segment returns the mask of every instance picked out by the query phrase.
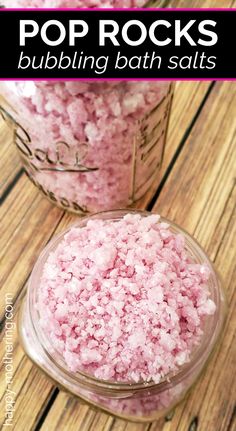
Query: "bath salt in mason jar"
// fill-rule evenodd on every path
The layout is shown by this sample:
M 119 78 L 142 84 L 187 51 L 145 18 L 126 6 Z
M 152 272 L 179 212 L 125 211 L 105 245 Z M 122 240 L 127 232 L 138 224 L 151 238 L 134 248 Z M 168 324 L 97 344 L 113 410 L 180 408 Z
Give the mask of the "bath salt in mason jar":
M 52 201 L 63 208 L 81 213 L 132 206 L 148 193 L 153 184 L 157 179 L 162 160 L 172 97 L 172 86 L 165 82 L 89 82 L 6 82 L 0 84 L 0 92 L 5 100 L 0 103 L 0 114 L 9 126 L 14 128 L 14 139 L 27 174 L 36 186 Z
M 205 365 L 222 329 L 225 316 L 225 300 L 220 281 L 209 259 L 193 238 L 176 225 L 156 215 L 139 211 L 116 210 L 85 217 L 50 242 L 40 256 L 29 279 L 27 294 L 22 304 L 19 325 L 20 338 L 26 354 L 57 384 L 91 405 L 124 419 L 145 422 L 153 421 L 164 415 L 178 403 L 196 380 Z

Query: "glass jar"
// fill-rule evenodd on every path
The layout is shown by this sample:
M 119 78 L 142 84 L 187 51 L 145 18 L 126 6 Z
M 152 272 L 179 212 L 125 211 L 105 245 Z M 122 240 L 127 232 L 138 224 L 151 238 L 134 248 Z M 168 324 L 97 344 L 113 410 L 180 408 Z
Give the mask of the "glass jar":
M 89 81 L 86 82 L 6 82 L 0 85 L 0 93 L 5 98 L 0 100 L 0 113 L 3 119 L 14 131 L 14 140 L 19 152 L 26 174 L 45 196 L 61 208 L 81 214 L 123 207 L 133 206 L 149 192 L 150 198 L 153 190 L 158 186 L 158 175 L 162 162 L 174 85 L 163 82 L 127 82 Z M 8 8 L 13 7 L 71 7 L 80 8 L 109 7 L 113 8 L 148 7 L 146 0 L 21 0 L 0 0 L 0 4 Z M 164 3 L 160 0 L 158 6 Z
M 83 214 L 91 212 L 131 206 L 145 196 L 153 184 L 157 187 L 158 173 L 162 162 L 171 104 L 172 98 L 172 84 L 164 82 L 99 82 L 5 82 L 0 84 L 0 93 L 4 97 L 0 104 L 0 113 L 3 119 L 14 131 L 14 140 L 19 152 L 26 173 L 31 180 L 51 201 L 64 209 Z
M 175 224 L 161 218 L 161 221 L 168 222 L 173 233 L 184 235 L 186 243 L 185 248 L 193 263 L 207 264 L 210 270 L 210 275 L 207 285 L 211 298 L 216 304 L 216 312 L 204 320 L 203 333 L 200 344 L 192 352 L 190 362 L 179 367 L 178 371 L 167 376 L 158 384 L 152 382 L 129 384 L 99 380 L 84 373 L 80 372 L 73 373 L 69 371 L 62 355 L 52 345 L 39 323 L 39 314 L 35 305 L 37 301 L 37 290 L 44 265 L 50 253 L 55 250 L 67 231 L 60 234 L 49 243 L 40 256 L 33 270 L 29 280 L 27 294 L 22 304 L 19 322 L 19 332 L 22 345 L 25 351 L 31 360 L 63 389 L 76 396 L 90 405 L 116 416 L 133 421 L 150 422 L 166 414 L 182 399 L 202 371 L 216 343 L 223 326 L 225 315 L 225 300 L 219 279 L 211 263 L 205 253 L 192 237 Z M 89 219 L 97 219 L 117 221 L 127 214 L 127 210 L 116 210 L 93 215 L 82 219 L 74 225 L 78 227 L 84 227 Z M 142 211 L 133 211 L 133 213 L 140 214 L 144 217 L 150 213 Z

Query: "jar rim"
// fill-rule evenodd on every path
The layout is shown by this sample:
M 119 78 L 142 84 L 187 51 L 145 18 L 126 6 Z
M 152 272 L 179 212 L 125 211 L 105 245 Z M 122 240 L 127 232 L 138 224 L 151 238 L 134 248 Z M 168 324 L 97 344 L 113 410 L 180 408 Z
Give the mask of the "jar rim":
M 184 235 L 188 249 L 194 257 L 199 259 L 200 264 L 206 263 L 210 270 L 211 286 L 207 283 L 212 298 L 216 304 L 216 309 L 215 313 L 207 318 L 207 323 L 208 331 L 207 336 L 203 333 L 199 344 L 194 351 L 190 361 L 180 366 L 178 370 L 168 374 L 158 383 L 152 381 L 148 382 L 142 381 L 137 383 L 109 381 L 98 379 L 81 371 L 73 373 L 67 367 L 61 354 L 60 357 L 61 364 L 50 354 L 43 340 L 45 336 L 42 329 L 39 324 L 39 317 L 38 310 L 32 306 L 35 302 L 37 289 L 33 287 L 38 285 L 39 278 L 37 274 L 42 275 L 42 268 L 50 252 L 59 244 L 66 234 L 74 227 L 83 227 L 90 219 L 96 219 L 105 218 L 105 220 L 118 221 L 125 215 L 131 213 L 146 216 L 155 214 L 147 211 L 134 209 L 120 209 L 116 210 L 99 212 L 82 218 L 57 235 L 48 243 L 39 256 L 30 276 L 28 284 L 26 301 L 32 327 L 45 353 L 50 361 L 66 376 L 81 384 L 86 383 L 86 387 L 114 390 L 130 391 L 131 389 L 137 391 L 150 389 L 154 387 L 161 390 L 168 389 L 198 368 L 200 362 L 204 362 L 210 354 L 221 331 L 223 322 L 219 320 L 219 315 L 224 315 L 224 298 L 220 281 L 212 263 L 198 242 L 187 232 L 181 227 L 164 217 L 160 216 L 160 222 L 164 222 L 169 224 L 172 231 Z M 32 313 L 37 313 L 38 320 L 35 314 Z

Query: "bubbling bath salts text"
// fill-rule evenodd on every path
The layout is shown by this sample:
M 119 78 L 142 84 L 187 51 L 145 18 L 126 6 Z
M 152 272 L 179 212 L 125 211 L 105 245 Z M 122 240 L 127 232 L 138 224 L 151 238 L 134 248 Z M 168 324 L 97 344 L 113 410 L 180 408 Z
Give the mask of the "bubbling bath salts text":
M 167 68 L 172 70 L 179 68 L 183 70 L 188 69 L 215 69 L 217 57 L 213 56 L 208 57 L 205 52 L 201 52 L 197 51 L 194 55 L 188 56 L 171 56 L 166 63 L 166 59 L 164 59 L 154 51 L 145 53 L 145 55 L 128 57 L 124 55 L 119 51 L 115 59 L 113 59 L 108 56 L 100 56 L 96 57 L 91 55 L 86 55 L 82 52 L 75 52 L 71 58 L 62 51 L 59 56 L 53 55 L 50 51 L 44 56 L 35 56 L 31 57 L 27 55 L 22 51 L 19 58 L 18 69 L 25 70 L 25 69 L 42 70 L 70 70 L 93 70 L 97 75 L 101 75 L 107 72 L 109 68 L 116 70 L 160 70 L 164 64 Z

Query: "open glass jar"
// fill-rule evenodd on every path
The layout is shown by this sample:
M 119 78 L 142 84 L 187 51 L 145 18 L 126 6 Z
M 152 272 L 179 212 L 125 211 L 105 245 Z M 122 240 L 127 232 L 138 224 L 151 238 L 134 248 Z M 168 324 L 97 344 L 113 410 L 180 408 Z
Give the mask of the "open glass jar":
M 199 264 L 207 264 L 210 270 L 210 274 L 207 284 L 210 295 L 216 306 L 216 312 L 206 318 L 202 329 L 203 333 L 200 344 L 193 349 L 190 361 L 179 367 L 178 371 L 165 377 L 157 385 L 153 381 L 134 384 L 100 380 L 82 372 L 70 372 L 62 356 L 49 340 L 39 323 L 39 313 L 36 306 L 37 302 L 38 288 L 43 268 L 50 252 L 54 251 L 62 240 L 66 232 L 62 233 L 50 242 L 40 256 L 32 272 L 28 285 L 27 295 L 22 304 L 19 322 L 19 331 L 21 342 L 25 351 L 31 360 L 63 389 L 75 395 L 92 406 L 103 410 L 113 415 L 134 421 L 149 422 L 155 420 L 164 415 L 180 401 L 195 381 L 203 369 L 216 343 L 223 326 L 225 314 L 225 300 L 218 277 L 210 261 L 204 252 L 194 239 L 179 227 L 164 219 L 160 221 L 169 222 L 172 233 L 184 235 L 186 253 L 191 256 L 192 262 Z M 76 223 L 75 227 L 84 227 L 89 220 L 119 221 L 128 212 L 124 210 L 117 210 L 98 214 L 84 218 Z M 137 211 L 132 212 L 145 217 L 150 213 Z

